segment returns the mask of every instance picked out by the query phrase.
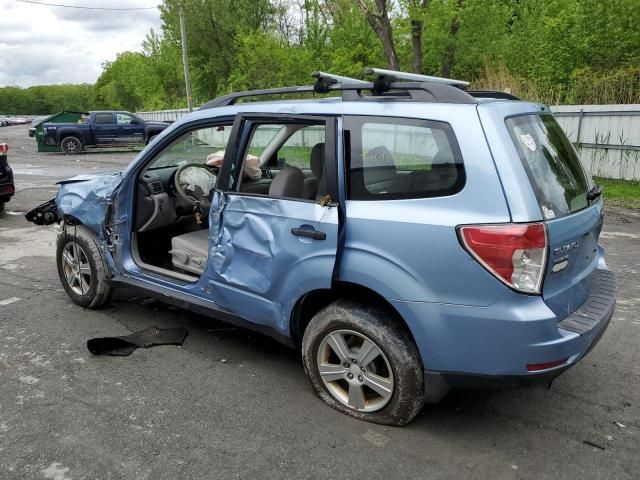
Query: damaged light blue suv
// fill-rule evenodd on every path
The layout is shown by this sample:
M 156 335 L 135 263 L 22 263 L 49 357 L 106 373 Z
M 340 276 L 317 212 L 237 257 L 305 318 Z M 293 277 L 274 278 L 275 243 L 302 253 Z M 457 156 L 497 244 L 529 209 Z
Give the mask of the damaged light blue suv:
M 77 177 L 62 182 L 56 198 L 28 212 L 27 219 L 39 224 L 62 223 L 57 246 L 57 267 L 64 289 L 75 303 L 92 309 L 104 305 L 117 285 L 134 285 L 166 300 L 269 335 L 300 350 L 311 383 L 325 403 L 353 417 L 384 424 L 405 425 L 419 412 L 424 402 L 438 402 L 450 388 L 547 383 L 584 357 L 604 332 L 615 308 L 616 278 L 607 268 L 598 239 L 604 218 L 601 191 L 581 165 L 574 149 L 547 108 L 500 92 L 469 91 L 466 82 L 369 68 L 370 82 L 316 72 L 314 85 L 250 91 L 217 98 L 165 130 L 123 172 L 111 175 Z M 272 100 L 276 95 L 323 94 L 308 100 Z M 271 101 L 254 101 L 260 95 L 269 95 Z

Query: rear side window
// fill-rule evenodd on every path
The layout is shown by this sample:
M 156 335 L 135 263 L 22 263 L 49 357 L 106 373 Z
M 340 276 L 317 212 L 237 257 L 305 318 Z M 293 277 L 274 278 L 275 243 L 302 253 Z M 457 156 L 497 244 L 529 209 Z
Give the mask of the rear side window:
M 133 117 L 129 115 L 125 114 L 118 113 L 117 115 L 116 113 L 117 120 L 117 124 L 121 125 L 126 124 L 130 124 L 133 119 Z
M 506 124 L 536 195 L 544 218 L 549 219 L 565 216 L 588 206 L 587 195 L 590 183 L 583 167 L 572 145 L 553 116 L 548 114 L 540 115 L 531 114 L 508 118 Z
M 345 121 L 350 151 L 349 162 L 349 198 L 355 200 L 378 200 L 424 198 L 451 195 L 460 191 L 465 184 L 465 172 L 460 152 L 451 127 L 443 122 L 394 118 L 348 117 Z
M 112 124 L 113 122 L 113 115 L 109 113 L 105 113 L 103 114 L 96 114 L 94 118 L 94 122 L 97 124 Z

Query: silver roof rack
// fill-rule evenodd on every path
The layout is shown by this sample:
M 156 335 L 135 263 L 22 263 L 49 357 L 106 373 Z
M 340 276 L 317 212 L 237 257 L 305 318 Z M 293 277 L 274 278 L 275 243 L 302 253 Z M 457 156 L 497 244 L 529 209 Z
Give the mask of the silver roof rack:
M 442 77 L 430 76 L 412 73 L 376 68 L 367 68 L 363 71 L 365 75 L 374 75 L 377 77 L 385 77 L 389 79 L 411 81 L 436 83 L 468 88 L 470 83 L 466 81 L 446 78 Z
M 336 80 L 332 83 L 345 84 L 355 84 L 370 85 L 370 83 L 362 80 L 329 73 L 320 71 L 311 72 L 311 76 L 318 80 L 325 79 Z
M 498 95 L 500 92 L 466 92 L 462 87 L 469 86 L 468 82 L 395 71 L 369 68 L 364 73 L 376 75 L 375 82 L 370 82 L 319 71 L 314 72 L 310 75 L 316 79 L 313 85 L 294 86 L 253 90 L 233 93 L 216 98 L 204 104 L 199 110 L 228 106 L 235 104 L 238 100 L 263 96 L 313 94 L 325 94 L 331 92 L 341 92 L 343 101 L 375 101 L 380 99 L 391 100 L 402 100 L 445 103 L 459 103 L 463 104 L 478 103 L 472 96 L 483 96 Z M 482 93 L 482 95 L 473 95 L 477 93 Z
M 343 76 L 320 71 L 311 72 L 311 76 L 315 78 L 314 89 L 316 93 L 328 93 L 331 87 L 348 85 L 353 86 L 371 86 L 372 83 L 361 80 Z

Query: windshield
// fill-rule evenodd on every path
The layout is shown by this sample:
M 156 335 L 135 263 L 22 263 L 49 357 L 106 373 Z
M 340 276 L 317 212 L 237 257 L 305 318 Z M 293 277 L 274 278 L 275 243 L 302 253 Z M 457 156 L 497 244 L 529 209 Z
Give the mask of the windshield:
M 196 130 L 188 133 L 180 137 L 176 140 L 159 155 L 149 168 L 153 169 L 179 166 L 189 163 L 205 164 L 209 155 L 216 153 L 224 154 L 232 126 L 216 126 Z
M 531 114 L 508 118 L 506 124 L 534 190 L 544 218 L 549 219 L 565 216 L 588 206 L 587 194 L 592 182 L 582 166 L 574 148 L 553 116 L 549 114 L 538 115 Z

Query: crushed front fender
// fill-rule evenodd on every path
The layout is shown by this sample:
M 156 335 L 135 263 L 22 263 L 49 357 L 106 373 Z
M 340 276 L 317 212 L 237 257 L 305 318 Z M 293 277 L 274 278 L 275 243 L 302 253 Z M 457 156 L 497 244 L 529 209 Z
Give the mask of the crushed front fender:
M 86 176 L 73 178 L 59 183 L 61 185 L 56 198 L 58 217 L 70 216 L 98 234 L 102 234 L 102 228 L 112 195 L 115 189 L 121 183 L 122 175 L 119 173 L 92 177 Z

